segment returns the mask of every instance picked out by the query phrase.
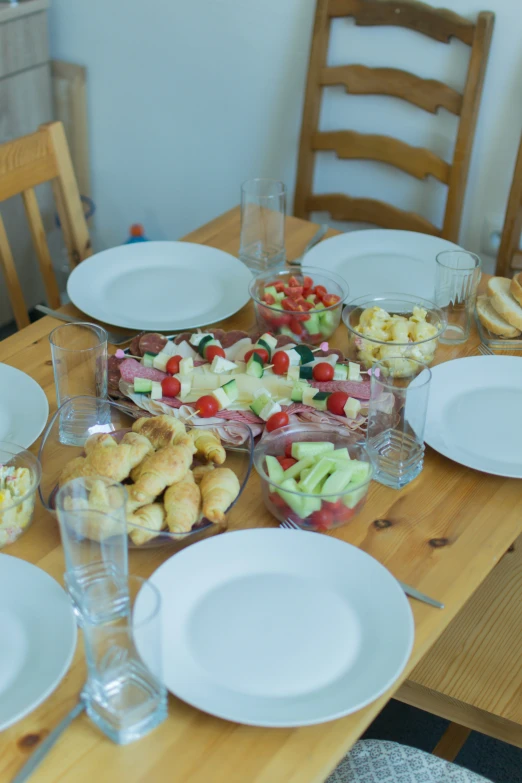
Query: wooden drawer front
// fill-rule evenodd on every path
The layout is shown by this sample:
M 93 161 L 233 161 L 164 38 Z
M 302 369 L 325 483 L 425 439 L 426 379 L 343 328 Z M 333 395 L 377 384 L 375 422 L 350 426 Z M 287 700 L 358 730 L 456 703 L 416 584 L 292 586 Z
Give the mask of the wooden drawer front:
M 40 12 L 11 20 L 0 24 L 0 79 L 31 67 L 45 63 L 49 60 L 48 34 L 47 27 L 47 12 Z

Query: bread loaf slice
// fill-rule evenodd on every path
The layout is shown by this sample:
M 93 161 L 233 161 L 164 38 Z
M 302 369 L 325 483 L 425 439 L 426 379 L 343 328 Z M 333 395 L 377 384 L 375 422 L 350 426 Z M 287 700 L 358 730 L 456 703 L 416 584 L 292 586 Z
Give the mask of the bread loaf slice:
M 487 288 L 491 304 L 496 311 L 500 315 L 512 326 L 519 330 L 522 329 L 522 308 L 515 299 L 511 296 L 510 291 L 511 280 L 509 278 L 497 277 L 493 277 L 488 283 Z
M 487 295 L 482 295 L 477 298 L 477 303 L 476 307 L 478 316 L 482 324 L 492 333 L 501 337 L 512 338 L 516 337 L 520 335 L 520 331 L 511 325 L 501 316 L 497 312 L 492 306 Z
M 522 273 L 519 273 L 512 278 L 510 285 L 510 292 L 514 299 L 522 306 Z

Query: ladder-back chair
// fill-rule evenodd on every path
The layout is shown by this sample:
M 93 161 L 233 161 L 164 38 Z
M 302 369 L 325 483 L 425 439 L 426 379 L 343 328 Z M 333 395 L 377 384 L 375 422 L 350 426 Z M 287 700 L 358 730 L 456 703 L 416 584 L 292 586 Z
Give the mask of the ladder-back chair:
M 494 22 L 494 13 L 481 12 L 474 23 L 448 10 L 435 8 L 415 0 L 317 0 L 301 132 L 294 210 L 296 217 L 309 219 L 311 211 L 327 211 L 335 220 L 368 222 L 385 228 L 409 230 L 440 236 L 454 242 L 458 241 L 465 192 L 472 148 Z M 359 65 L 327 66 L 327 57 L 332 19 L 351 16 L 359 26 L 396 26 L 408 28 L 443 43 L 448 43 L 453 36 L 471 48 L 465 88 L 462 94 L 442 82 L 424 79 L 403 70 Z M 341 84 L 350 95 L 384 95 L 399 98 L 435 115 L 439 106 L 459 117 L 454 156 L 450 164 L 428 149 L 413 146 L 386 135 L 364 134 L 349 130 L 321 132 L 318 128 L 323 88 Z M 448 186 L 443 224 L 441 229 L 415 212 L 407 212 L 382 201 L 365 198 L 353 198 L 343 193 L 313 194 L 313 182 L 316 151 L 333 151 L 342 159 L 378 161 L 395 167 L 421 180 L 431 176 Z
M 513 272 L 522 270 L 522 252 L 520 248 L 520 241 L 522 229 L 522 139 L 521 139 L 516 160 L 510 192 L 508 199 L 500 245 L 497 257 L 496 274 L 500 276 L 512 276 Z

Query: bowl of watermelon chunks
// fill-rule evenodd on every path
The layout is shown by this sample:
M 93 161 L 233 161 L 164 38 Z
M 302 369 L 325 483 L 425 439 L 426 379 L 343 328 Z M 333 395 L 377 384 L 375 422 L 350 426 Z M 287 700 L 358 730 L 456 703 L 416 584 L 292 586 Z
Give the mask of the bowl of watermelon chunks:
M 340 324 L 343 303 L 349 295 L 348 284 L 338 275 L 310 267 L 303 267 L 297 271 L 285 270 L 264 273 L 255 277 L 250 284 L 249 293 L 254 302 L 258 327 L 263 332 L 269 332 L 275 335 L 286 335 L 297 343 L 301 342 L 316 345 L 330 338 Z
M 287 426 L 265 434 L 254 449 L 254 465 L 261 480 L 264 503 L 270 513 L 281 522 L 288 521 L 298 525 L 301 529 L 316 532 L 327 532 L 350 522 L 364 508 L 373 474 L 373 469 L 369 455 L 364 444 L 335 430 L 311 425 L 297 424 Z

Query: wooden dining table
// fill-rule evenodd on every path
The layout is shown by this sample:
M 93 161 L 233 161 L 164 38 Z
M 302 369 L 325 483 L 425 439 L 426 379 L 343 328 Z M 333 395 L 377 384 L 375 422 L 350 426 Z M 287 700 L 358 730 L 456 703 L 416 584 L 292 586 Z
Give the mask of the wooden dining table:
M 84 716 L 78 717 L 32 776 L 33 783 L 89 783 L 93 780 L 167 783 L 321 783 L 364 732 L 522 531 L 522 494 L 520 481 L 482 473 L 460 466 L 427 447 L 423 472 L 400 492 L 373 482 L 366 506 L 354 520 L 330 534 L 362 549 L 384 564 L 394 576 L 446 604 L 443 611 L 411 600 L 415 624 L 415 646 L 403 674 L 385 694 L 363 710 L 332 722 L 299 728 L 271 729 L 234 724 L 208 715 L 170 695 L 168 719 L 148 737 L 122 748 L 111 743 Z M 0 734 L 0 783 L 7 783 L 60 720 L 75 704 L 87 674 L 80 640 L 71 668 L 53 694 L 35 711 Z M 52 414 L 56 403 L 48 336 L 57 321 L 47 316 L 0 343 L 0 360 L 31 375 L 46 392 Z M 36 564 L 63 584 L 64 561 L 57 522 L 39 505 L 31 528 L 4 552 Z M 277 526 L 277 522 L 264 508 L 258 476 L 254 473 L 229 519 L 229 530 Z M 238 256 L 240 217 L 237 207 L 185 237 L 186 241 L 210 245 Z M 146 578 L 174 552 L 170 547 L 130 551 L 130 572 Z M 286 246 L 289 260 L 299 256 L 318 226 L 289 216 L 286 220 Z M 434 363 L 476 354 L 480 339 L 474 329 L 465 345 L 439 346 Z M 250 302 L 237 314 L 218 325 L 226 329 L 248 329 L 254 325 L 254 313 Z M 330 343 L 341 349 L 347 349 L 347 331 L 342 325 Z M 477 422 L 477 428 L 495 427 L 494 414 L 487 420 Z M 64 308 L 71 313 L 77 312 L 71 304 Z

